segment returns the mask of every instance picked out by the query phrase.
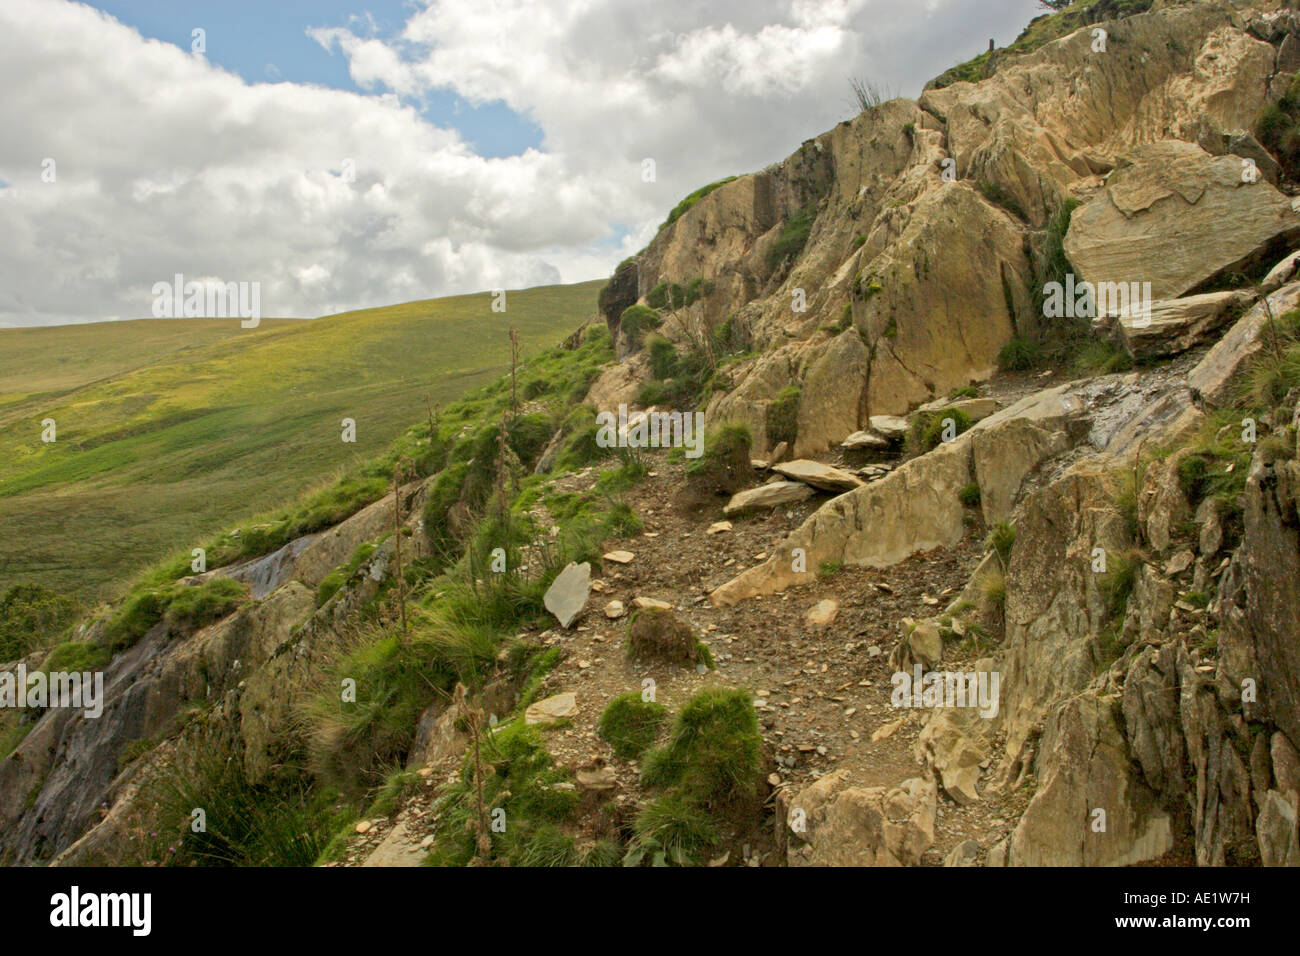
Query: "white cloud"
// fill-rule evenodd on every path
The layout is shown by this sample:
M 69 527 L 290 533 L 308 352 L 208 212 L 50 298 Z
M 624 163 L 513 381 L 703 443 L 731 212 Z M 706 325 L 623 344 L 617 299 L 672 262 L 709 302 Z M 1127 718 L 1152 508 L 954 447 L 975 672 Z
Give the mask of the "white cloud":
M 264 315 L 308 315 L 420 297 L 597 277 L 646 242 L 670 205 L 705 181 L 766 166 L 850 113 L 847 77 L 865 75 L 914 95 L 926 77 L 983 48 L 990 34 L 1008 41 L 1033 12 L 1034 0 L 934 0 L 900 9 L 894 0 L 721 0 L 704 6 L 690 1 L 445 0 L 414 11 L 398 38 L 376 38 L 373 21 L 357 16 L 351 28 L 313 31 L 318 42 L 348 60 L 352 78 L 367 95 L 284 82 L 249 84 L 185 50 L 149 39 L 86 6 L 54 0 L 6 0 L 0 7 L 0 182 L 0 324 L 33 324 L 148 315 L 152 283 L 179 273 L 261 283 Z M 438 129 L 419 114 L 422 97 L 449 89 L 475 105 L 501 100 L 542 129 L 542 147 L 508 158 L 479 157 L 454 129 Z M 658 182 L 641 183 L 640 161 L 655 158 Z M 57 161 L 57 182 L 41 182 L 41 161 Z M 349 159 L 356 181 L 342 175 Z

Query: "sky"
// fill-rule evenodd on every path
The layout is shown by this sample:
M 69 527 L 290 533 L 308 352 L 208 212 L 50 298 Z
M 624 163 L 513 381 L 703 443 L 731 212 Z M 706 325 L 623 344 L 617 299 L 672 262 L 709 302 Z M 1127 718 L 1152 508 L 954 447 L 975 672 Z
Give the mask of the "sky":
M 1040 9 L 1034 0 L 620 0 L 223 0 L 219 2 L 3 0 L 0 8 L 0 328 L 148 317 L 159 281 L 258 282 L 262 315 L 307 317 L 428 297 L 599 278 L 646 244 L 673 204 L 701 184 L 768 166 L 855 112 L 848 79 L 862 77 L 901 95 L 916 96 L 927 79 L 996 42 L 1009 43 Z M 644 159 L 654 159 L 654 181 L 643 177 Z

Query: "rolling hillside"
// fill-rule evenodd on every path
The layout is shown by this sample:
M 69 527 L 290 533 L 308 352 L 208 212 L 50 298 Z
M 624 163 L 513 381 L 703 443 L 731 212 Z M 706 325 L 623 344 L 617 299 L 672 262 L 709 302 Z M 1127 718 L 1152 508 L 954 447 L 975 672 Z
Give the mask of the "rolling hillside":
M 311 321 L 267 320 L 257 330 L 241 330 L 235 320 L 154 320 L 0 332 L 0 590 L 14 583 L 39 583 L 90 601 L 107 597 L 143 567 L 237 519 L 275 506 L 386 446 L 399 431 L 425 416 L 425 397 L 443 403 L 500 374 L 509 358 L 508 329 L 518 328 L 525 358 L 574 329 L 593 314 L 598 282 L 509 292 L 506 313 L 493 313 L 488 293 L 421 301 L 324 317 Z M 51 417 L 57 424 L 57 442 L 41 442 L 41 421 Z M 356 419 L 356 443 L 342 442 L 340 421 Z

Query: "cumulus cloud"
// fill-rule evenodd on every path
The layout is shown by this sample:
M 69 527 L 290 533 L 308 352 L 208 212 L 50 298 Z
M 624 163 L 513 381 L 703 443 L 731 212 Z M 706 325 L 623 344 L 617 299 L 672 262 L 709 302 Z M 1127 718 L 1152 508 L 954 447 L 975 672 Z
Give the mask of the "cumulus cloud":
M 55 0 L 6 0 L 0 7 L 0 183 L 0 324 L 25 325 L 149 315 L 153 283 L 181 274 L 260 283 L 264 315 L 308 315 L 429 296 L 595 278 L 646 242 L 672 203 L 705 181 L 766 166 L 852 112 L 847 77 L 861 74 L 914 96 L 927 77 L 982 48 L 990 35 L 1009 40 L 1033 12 L 1034 0 L 930 0 L 901 9 L 895 0 L 724 0 L 704 5 L 685 0 L 563 2 L 444 0 L 414 9 L 398 35 L 380 38 L 366 17 L 311 34 L 323 48 L 345 58 L 360 93 L 285 82 L 248 83 L 188 51 L 150 39 L 87 6 Z M 542 146 L 503 159 L 479 156 L 455 129 L 435 126 L 420 113 L 426 96 L 448 90 L 475 105 L 500 101 L 541 128 Z M 656 182 L 641 182 L 641 160 L 656 159 Z M 41 178 L 46 159 L 54 161 L 54 182 Z

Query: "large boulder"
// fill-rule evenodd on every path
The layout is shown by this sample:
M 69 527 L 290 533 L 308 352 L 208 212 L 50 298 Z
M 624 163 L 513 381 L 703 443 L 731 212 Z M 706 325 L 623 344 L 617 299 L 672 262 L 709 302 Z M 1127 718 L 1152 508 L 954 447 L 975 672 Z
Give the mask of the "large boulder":
M 1290 200 L 1265 181 L 1243 182 L 1241 158 L 1230 156 L 1213 157 L 1194 144 L 1169 140 L 1135 148 L 1128 164 L 1111 175 L 1105 191 L 1074 212 L 1065 241 L 1065 253 L 1081 278 L 1091 283 L 1150 283 L 1150 295 L 1155 301 L 1180 297 L 1220 273 L 1246 266 L 1278 243 L 1290 242 L 1300 235 L 1300 217 Z

